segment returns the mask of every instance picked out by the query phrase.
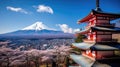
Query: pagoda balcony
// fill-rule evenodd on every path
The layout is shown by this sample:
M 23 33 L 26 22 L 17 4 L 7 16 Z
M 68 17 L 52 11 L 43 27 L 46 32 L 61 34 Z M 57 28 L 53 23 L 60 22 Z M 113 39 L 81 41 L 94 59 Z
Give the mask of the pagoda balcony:
M 108 23 L 97 23 L 96 26 L 102 26 L 113 27 L 115 26 L 115 23 L 110 24 Z

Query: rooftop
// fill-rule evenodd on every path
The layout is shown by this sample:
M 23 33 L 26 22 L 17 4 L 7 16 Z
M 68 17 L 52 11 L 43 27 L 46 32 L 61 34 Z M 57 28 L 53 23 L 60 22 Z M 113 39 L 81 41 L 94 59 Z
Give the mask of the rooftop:
M 101 27 L 95 26 L 97 27 L 92 27 L 90 28 L 94 31 L 98 30 L 96 31 L 100 31 L 111 32 L 116 32 L 120 33 L 120 28 L 116 27 Z
M 80 43 L 72 43 L 73 46 L 78 48 L 81 49 L 85 50 L 89 49 L 94 50 L 106 51 L 113 50 L 120 50 L 120 43 L 114 43 L 116 42 L 112 43 L 113 42 L 106 43 L 108 42 L 104 43 L 106 42 L 102 43 L 87 43 L 84 42 Z
M 90 67 L 94 64 L 94 60 L 89 59 L 89 58 L 82 55 L 78 55 L 72 54 L 69 56 L 78 64 L 82 66 L 80 67 Z

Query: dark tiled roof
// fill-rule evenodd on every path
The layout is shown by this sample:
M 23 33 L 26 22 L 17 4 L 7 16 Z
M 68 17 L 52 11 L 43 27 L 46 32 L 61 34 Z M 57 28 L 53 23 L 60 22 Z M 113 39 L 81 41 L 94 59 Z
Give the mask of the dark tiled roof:
M 79 23 L 84 22 L 88 22 L 89 20 L 90 19 L 94 17 L 94 15 L 102 16 L 106 16 L 111 18 L 109 19 L 112 20 L 120 18 L 120 13 L 112 13 L 101 11 L 92 10 L 87 16 L 77 22 Z
M 82 67 L 91 67 L 94 63 L 96 61 L 89 58 L 82 55 L 79 55 L 71 54 L 70 57 L 71 58 L 78 64 Z
M 97 43 L 91 47 L 90 48 L 91 50 L 95 50 L 106 51 L 116 50 L 120 50 L 120 43 Z
M 93 31 L 100 31 L 113 32 L 119 32 L 120 34 L 120 28 L 116 27 L 91 27 Z

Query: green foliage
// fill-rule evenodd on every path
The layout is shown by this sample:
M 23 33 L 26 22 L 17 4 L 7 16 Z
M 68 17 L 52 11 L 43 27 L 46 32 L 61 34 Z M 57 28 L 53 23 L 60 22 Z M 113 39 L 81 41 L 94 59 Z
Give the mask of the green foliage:
M 77 43 L 83 42 L 83 38 L 85 38 L 85 36 L 80 34 L 79 34 L 75 40 L 76 44 Z
M 65 67 L 69 67 L 70 63 L 69 64 L 69 59 L 70 58 L 66 57 L 65 62 Z
M 79 55 L 81 54 L 81 50 L 78 48 L 73 48 L 71 52 Z
M 78 48 L 74 48 L 71 50 L 80 52 L 82 51 Z

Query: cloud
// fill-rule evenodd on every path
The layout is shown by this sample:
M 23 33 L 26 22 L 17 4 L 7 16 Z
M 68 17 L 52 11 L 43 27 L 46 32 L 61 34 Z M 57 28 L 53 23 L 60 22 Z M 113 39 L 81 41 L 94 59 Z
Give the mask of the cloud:
M 76 29 L 74 29 L 73 32 L 76 32 L 81 30 L 78 28 Z
M 28 14 L 28 12 L 21 8 L 17 8 L 9 6 L 6 7 L 8 11 L 9 10 L 16 12 L 20 12 L 26 14 Z
M 46 12 L 52 14 L 53 14 L 53 9 L 51 7 L 43 5 L 39 5 L 37 8 L 37 12 Z
M 65 33 L 74 33 L 78 31 L 80 31 L 80 29 L 76 28 L 78 29 L 74 29 L 70 27 L 66 24 L 57 24 L 57 26 L 59 26 L 61 30 Z
M 64 33 L 73 33 L 73 29 L 68 26 L 67 24 L 58 24 L 58 25 Z

